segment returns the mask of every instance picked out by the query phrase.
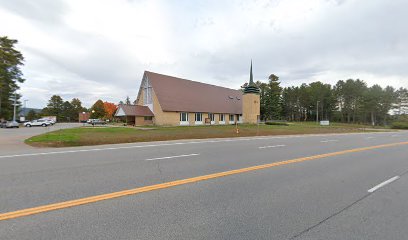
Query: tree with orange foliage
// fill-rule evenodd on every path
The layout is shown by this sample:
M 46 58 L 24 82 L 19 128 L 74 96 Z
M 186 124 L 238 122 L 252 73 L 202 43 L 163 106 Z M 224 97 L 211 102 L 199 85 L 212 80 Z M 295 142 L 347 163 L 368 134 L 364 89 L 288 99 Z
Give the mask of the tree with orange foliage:
M 113 103 L 108 102 L 104 102 L 104 108 L 106 113 L 104 117 L 106 119 L 110 119 L 110 121 L 113 117 L 113 114 L 116 112 L 117 106 Z

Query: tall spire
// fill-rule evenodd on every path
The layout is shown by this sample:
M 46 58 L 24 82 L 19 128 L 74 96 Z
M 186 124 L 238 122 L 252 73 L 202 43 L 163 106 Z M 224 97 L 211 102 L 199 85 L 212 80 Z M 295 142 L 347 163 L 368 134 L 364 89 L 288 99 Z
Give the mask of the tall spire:
M 252 60 L 251 58 L 250 72 L 250 79 L 249 84 L 254 84 L 253 79 L 252 64 Z
M 249 84 L 245 87 L 244 92 L 244 94 L 250 93 L 254 93 L 259 94 L 260 90 L 259 89 L 256 85 L 253 80 L 252 63 L 252 58 L 251 60 L 250 73 L 250 77 Z

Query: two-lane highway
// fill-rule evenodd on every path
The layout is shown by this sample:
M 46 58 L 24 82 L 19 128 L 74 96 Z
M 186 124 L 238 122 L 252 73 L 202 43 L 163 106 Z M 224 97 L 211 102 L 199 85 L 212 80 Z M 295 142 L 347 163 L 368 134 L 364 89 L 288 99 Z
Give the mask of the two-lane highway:
M 353 234 L 328 237 L 325 232 L 337 232 L 335 221 L 354 216 L 348 212 L 381 194 L 385 188 L 404 181 L 408 167 L 408 132 L 384 132 L 378 133 L 316 135 L 197 140 L 192 140 L 60 149 L 35 150 L 11 155 L 0 155 L 0 220 L 0 239 L 289 239 L 293 238 L 318 239 L 344 239 Z M 387 229 L 380 226 L 373 231 L 408 231 L 404 229 Z M 363 220 L 350 219 L 367 228 Z M 351 238 L 364 239 L 360 232 Z M 405 204 L 396 199 L 396 206 Z M 10 212 L 12 217 L 5 217 Z

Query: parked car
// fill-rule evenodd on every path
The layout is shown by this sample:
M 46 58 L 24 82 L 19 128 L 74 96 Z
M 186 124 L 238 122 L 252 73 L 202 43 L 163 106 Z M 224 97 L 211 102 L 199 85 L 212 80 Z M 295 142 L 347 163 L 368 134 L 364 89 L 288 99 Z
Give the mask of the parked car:
M 26 127 L 39 126 L 46 127 L 51 125 L 51 123 L 43 119 L 37 119 L 39 120 L 35 120 L 24 123 L 25 128 Z
M 15 121 L 5 121 L 0 123 L 0 128 L 19 128 L 19 123 Z
M 86 121 L 88 124 L 92 124 L 93 121 L 98 119 L 89 119 Z
M 55 123 L 55 121 L 51 119 L 46 118 L 42 118 L 38 120 L 44 120 L 49 123 L 51 124 L 49 125 L 54 125 Z
M 100 119 L 92 119 L 94 120 L 90 123 L 93 125 L 105 125 L 106 123 L 107 122 Z

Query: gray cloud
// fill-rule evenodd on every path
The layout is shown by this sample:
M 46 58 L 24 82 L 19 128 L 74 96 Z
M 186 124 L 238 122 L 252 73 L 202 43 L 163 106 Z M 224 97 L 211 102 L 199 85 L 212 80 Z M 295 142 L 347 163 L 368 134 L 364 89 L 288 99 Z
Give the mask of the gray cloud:
M 283 84 L 287 85 L 318 80 L 331 83 L 351 77 L 364 79 L 370 84 L 392 84 L 396 87 L 407 86 L 408 68 L 408 42 L 408 29 L 404 26 L 408 19 L 404 11 L 408 8 L 408 3 L 404 0 L 385 1 L 377 0 L 321 0 L 318 5 L 298 0 L 286 1 L 277 0 L 239 1 L 210 1 L 197 3 L 189 1 L 179 1 L 175 4 L 165 1 L 94 2 L 99 6 L 88 10 L 90 16 L 78 14 L 78 9 L 89 7 L 79 4 L 48 0 L 34 1 L 0 1 L 0 10 L 16 14 L 28 22 L 25 27 L 37 33 L 34 41 L 32 35 L 25 35 L 23 29 L 16 30 L 9 28 L 5 33 L 19 38 L 24 54 L 28 55 L 26 66 L 27 84 L 21 88 L 39 106 L 44 105 L 44 90 L 49 95 L 60 93 L 65 98 L 80 97 L 89 105 L 100 97 L 117 103 L 128 95 L 135 98 L 144 69 L 215 84 L 236 88 L 248 80 L 249 62 L 253 58 L 255 79 L 266 81 L 269 74 L 274 73 L 280 76 Z M 48 45 L 35 43 L 43 38 L 49 41 Z M 37 91 L 28 91 L 38 87 Z
M 27 0 L 0 0 L 0 6 L 13 12 L 25 18 L 41 22 L 48 24 L 56 23 L 60 23 L 64 13 L 66 12 L 67 8 L 66 4 L 59 0 L 37 0 L 33 1 Z

